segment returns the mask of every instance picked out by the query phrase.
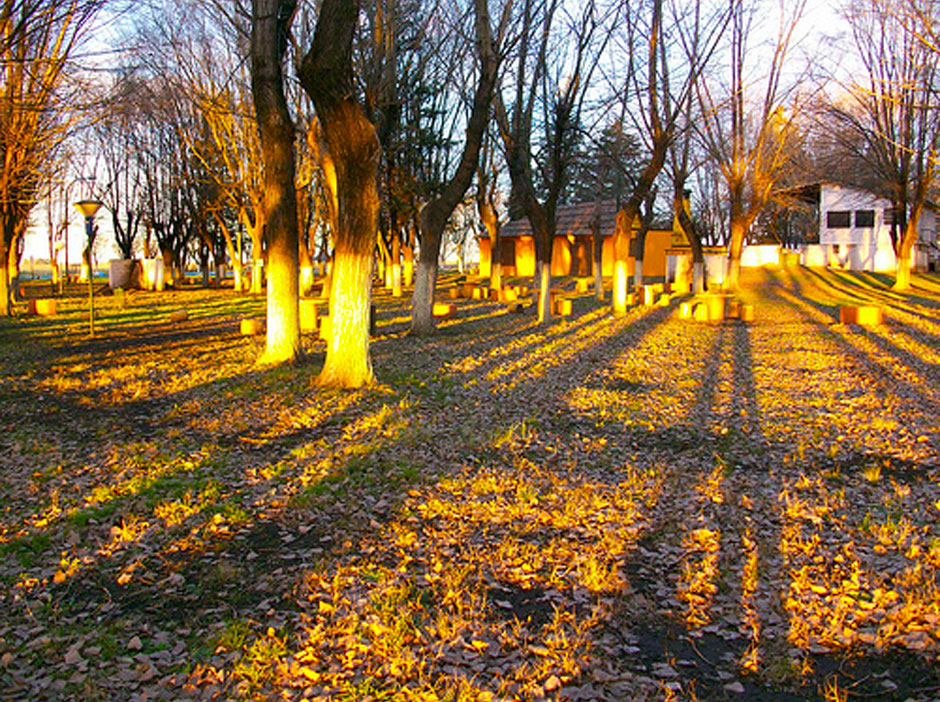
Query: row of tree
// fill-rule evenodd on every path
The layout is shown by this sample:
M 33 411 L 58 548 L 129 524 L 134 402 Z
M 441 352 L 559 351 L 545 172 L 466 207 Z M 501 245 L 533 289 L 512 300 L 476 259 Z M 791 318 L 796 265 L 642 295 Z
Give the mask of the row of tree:
M 369 382 L 368 323 L 373 263 L 389 271 L 394 294 L 402 295 L 402 275 L 420 251 L 412 300 L 412 331 L 433 332 L 432 304 L 442 235 L 456 208 L 475 210 L 481 227 L 497 242 L 503 218 L 527 216 L 536 241 L 540 320 L 549 319 L 550 264 L 557 208 L 566 202 L 615 199 L 620 210 L 614 239 L 613 310 L 625 308 L 631 230 L 639 223 L 634 251 L 640 276 L 644 235 L 663 201 L 692 244 L 697 291 L 703 284 L 703 244 L 716 233 L 730 246 L 730 284 L 737 285 L 742 247 L 763 215 L 777 206 L 792 206 L 795 187 L 824 175 L 890 197 L 899 213 L 894 231 L 899 263 L 897 287 L 907 286 L 918 217 L 932 194 L 940 112 L 934 82 L 938 53 L 932 0 L 854 0 L 845 8 L 862 80 L 822 86 L 808 80 L 810 64 L 791 58 L 805 3 L 780 2 L 772 28 L 765 0 L 689 3 L 678 0 L 592 0 L 574 5 L 556 0 L 326 0 L 315 7 L 288 0 L 150 0 L 116 16 L 125 36 L 123 56 L 104 83 L 70 59 L 103 1 L 3 0 L 3 172 L 0 178 L 1 253 L 12 273 L 32 206 L 48 191 L 71 185 L 63 160 L 71 153 L 79 174 L 94 161 L 95 187 L 110 214 L 117 245 L 128 258 L 141 243 L 146 256 L 159 251 L 169 269 L 179 271 L 185 255 L 195 252 L 204 268 L 232 261 L 241 288 L 242 233 L 255 263 L 251 283 L 260 292 L 262 260 L 269 280 L 266 360 L 280 362 L 299 355 L 298 297 L 313 284 L 311 262 L 331 258 L 331 336 L 321 382 L 349 386 Z M 9 312 L 8 277 L 0 274 L 0 311 Z M 81 143 L 94 143 L 90 152 L 68 148 L 82 121 Z M 692 210 L 685 205 L 689 188 L 697 192 Z M 78 95 L 97 95 L 94 107 Z M 501 285 L 498 263 L 492 285 Z

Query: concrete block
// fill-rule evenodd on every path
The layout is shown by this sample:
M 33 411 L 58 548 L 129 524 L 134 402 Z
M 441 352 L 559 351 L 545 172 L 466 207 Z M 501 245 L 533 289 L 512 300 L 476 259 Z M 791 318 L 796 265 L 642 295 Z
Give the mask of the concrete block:
M 258 319 L 250 318 L 241 320 L 240 325 L 240 334 L 247 336 L 251 336 L 259 334 L 264 331 L 264 323 Z
M 874 306 L 842 306 L 840 309 L 840 322 L 844 324 L 854 324 L 862 326 L 875 326 L 883 324 L 883 313 L 881 308 Z
M 572 314 L 572 300 L 565 298 L 559 298 L 555 300 L 554 309 L 554 314 L 561 316 L 568 316 Z
M 454 313 L 455 308 L 454 305 L 447 303 L 433 303 L 432 313 L 435 318 L 450 318 Z
M 54 316 L 57 314 L 56 299 L 32 299 L 28 301 L 29 310 L 29 314 L 40 316 Z

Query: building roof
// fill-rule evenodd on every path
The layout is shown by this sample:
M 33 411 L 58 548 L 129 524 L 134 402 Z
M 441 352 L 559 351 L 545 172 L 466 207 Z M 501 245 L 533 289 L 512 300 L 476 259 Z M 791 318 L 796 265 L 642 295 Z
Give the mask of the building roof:
M 616 227 L 617 205 L 615 200 L 607 200 L 599 202 L 589 202 L 570 205 L 560 205 L 556 211 L 556 236 L 592 236 L 591 223 L 596 208 L 600 206 L 600 231 L 605 236 L 612 235 Z M 500 232 L 500 237 L 511 237 L 532 236 L 530 224 L 526 216 L 502 225 Z

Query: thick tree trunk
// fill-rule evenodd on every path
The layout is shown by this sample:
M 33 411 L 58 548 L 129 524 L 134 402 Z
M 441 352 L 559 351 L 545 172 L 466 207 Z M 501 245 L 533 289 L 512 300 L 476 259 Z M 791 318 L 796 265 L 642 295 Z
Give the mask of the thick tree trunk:
M 373 375 L 369 352 L 369 328 L 372 257 L 377 229 L 379 204 L 377 185 L 377 175 L 381 151 L 375 129 L 356 100 L 352 67 L 352 42 L 359 14 L 358 2 L 347 0 L 324 0 L 320 9 L 313 44 L 303 60 L 299 72 L 301 84 L 313 102 L 322 126 L 330 156 L 335 166 L 338 200 L 337 226 L 330 296 L 330 331 L 324 367 L 317 381 L 323 386 L 359 387 L 372 381 Z
M 333 264 L 330 297 L 330 333 L 327 342 L 327 353 L 325 365 L 317 381 L 320 386 L 352 388 L 372 383 L 373 373 L 369 351 L 369 328 L 371 303 L 372 253 L 357 253 L 353 251 L 338 251 Z
M 265 349 L 260 359 L 261 363 L 281 363 L 294 360 L 300 355 L 298 229 L 295 177 L 294 128 L 284 93 L 282 63 L 290 22 L 297 2 L 291 0 L 252 0 L 251 71 L 252 93 L 259 127 L 264 178 L 264 196 L 262 206 L 266 226 L 264 230 L 267 256 L 267 316 Z
M 414 289 L 412 297 L 412 313 L 411 328 L 413 333 L 420 334 L 430 333 L 434 328 L 433 309 L 434 293 L 438 270 L 437 257 L 431 257 L 428 252 L 440 249 L 440 235 L 435 243 L 432 238 L 435 232 L 428 230 L 422 240 L 422 248 L 417 267 Z
M 896 277 L 892 289 L 899 291 L 906 291 L 910 289 L 911 285 L 912 253 L 918 234 L 918 225 L 922 207 L 916 204 L 905 226 L 904 234 L 898 247 L 896 273 Z
M 740 287 L 740 280 L 741 260 L 744 242 L 748 227 L 748 223 L 741 213 L 737 210 L 732 202 L 732 213 L 730 225 L 731 238 L 729 247 L 728 268 L 728 274 L 726 280 L 726 288 L 732 291 L 738 291 Z

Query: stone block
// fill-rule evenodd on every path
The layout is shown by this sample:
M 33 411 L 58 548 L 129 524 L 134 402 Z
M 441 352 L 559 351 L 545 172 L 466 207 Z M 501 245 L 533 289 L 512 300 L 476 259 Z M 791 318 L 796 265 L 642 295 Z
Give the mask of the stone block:
M 240 325 L 240 334 L 247 336 L 253 336 L 262 333 L 264 329 L 264 324 L 261 320 L 252 318 L 250 318 L 241 320 Z
M 874 306 L 842 306 L 840 309 L 840 322 L 844 324 L 854 324 L 862 326 L 876 326 L 883 323 L 883 313 L 881 308 Z
M 455 307 L 451 303 L 433 303 L 432 313 L 435 318 L 448 318 L 454 314 Z
M 29 313 L 39 316 L 54 316 L 57 314 L 56 299 L 36 299 L 34 300 L 29 300 Z

